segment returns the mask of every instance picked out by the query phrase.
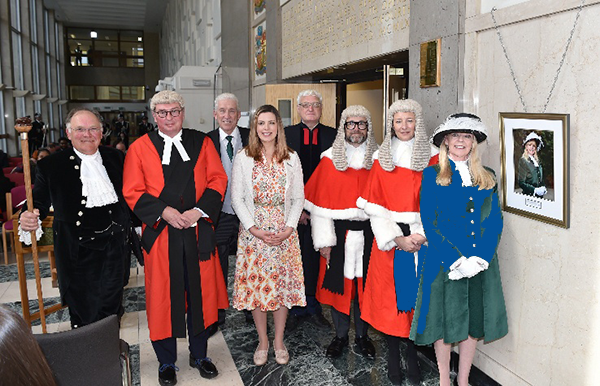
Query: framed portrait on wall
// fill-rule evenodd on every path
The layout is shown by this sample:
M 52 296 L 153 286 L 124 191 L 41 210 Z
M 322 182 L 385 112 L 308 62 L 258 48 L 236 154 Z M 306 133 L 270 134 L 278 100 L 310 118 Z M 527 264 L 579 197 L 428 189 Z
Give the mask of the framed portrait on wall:
M 503 205 L 505 211 L 565 228 L 569 228 L 569 114 L 500 113 L 501 170 Z

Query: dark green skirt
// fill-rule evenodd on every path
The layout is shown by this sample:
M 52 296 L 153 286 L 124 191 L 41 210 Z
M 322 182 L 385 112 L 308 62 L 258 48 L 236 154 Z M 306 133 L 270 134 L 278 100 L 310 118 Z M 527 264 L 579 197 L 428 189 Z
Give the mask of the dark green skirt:
M 442 338 L 445 343 L 455 343 L 465 340 L 469 336 L 489 342 L 505 336 L 508 332 L 507 317 L 497 256 L 490 263 L 488 269 L 469 279 L 452 280 L 448 279 L 448 273 L 441 268 L 431 286 L 431 295 L 429 308 L 426 319 L 426 327 L 422 334 L 417 333 L 418 323 L 421 312 L 427 312 L 421 309 L 423 293 L 423 277 L 421 277 L 415 312 L 411 328 L 410 339 L 419 345 L 428 345 Z

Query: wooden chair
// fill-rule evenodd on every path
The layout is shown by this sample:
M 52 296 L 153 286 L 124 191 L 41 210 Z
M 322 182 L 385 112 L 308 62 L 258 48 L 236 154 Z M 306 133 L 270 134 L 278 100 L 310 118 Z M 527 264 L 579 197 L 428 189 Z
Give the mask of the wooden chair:
M 24 260 L 24 254 L 33 252 L 31 246 L 27 246 L 20 242 L 18 232 L 13 232 L 15 252 L 17 259 L 17 265 L 23 315 L 24 320 L 31 326 L 31 321 L 37 319 L 42 320 L 42 331 L 46 334 L 45 321 L 46 315 L 64 308 L 60 303 L 47 307 L 40 303 L 40 311 L 31 314 L 30 311 Z M 58 286 L 57 274 L 53 243 L 47 245 L 38 243 L 37 248 L 38 254 L 47 253 L 50 264 L 52 283 L 53 288 Z M 52 228 L 53 220 L 53 216 L 49 216 L 42 221 L 42 228 Z M 36 277 L 36 288 L 40 296 L 42 293 L 42 289 L 41 278 Z M 18 217 L 16 214 L 12 216 L 12 221 L 14 229 L 18 229 Z
M 15 232 L 13 231 L 19 227 L 13 229 L 13 224 L 12 220 L 13 214 L 15 209 L 20 209 L 24 200 L 26 199 L 25 189 L 24 185 L 13 187 L 11 191 L 6 193 L 6 204 L 7 208 L 6 213 L 6 221 L 2 225 L 2 231 L 3 249 L 5 260 L 5 264 L 8 265 L 8 256 L 7 239 L 6 235 Z M 13 239 L 14 238 L 10 237 L 11 248 L 14 252 L 14 244 Z

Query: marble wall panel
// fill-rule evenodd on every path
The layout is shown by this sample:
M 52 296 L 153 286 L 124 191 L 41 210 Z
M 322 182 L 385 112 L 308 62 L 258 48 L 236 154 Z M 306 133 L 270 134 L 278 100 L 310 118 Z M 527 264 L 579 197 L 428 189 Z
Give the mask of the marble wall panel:
M 459 32 L 460 28 L 461 3 L 452 0 L 434 1 L 413 1 L 411 3 L 410 19 L 409 82 L 408 97 L 416 100 L 422 105 L 425 124 L 430 134 L 449 115 L 462 109 L 458 96 L 459 88 L 462 84 L 462 69 L 459 65 L 459 60 L 462 50 L 462 36 Z M 420 44 L 435 39 L 442 37 L 441 60 L 441 87 L 420 88 Z

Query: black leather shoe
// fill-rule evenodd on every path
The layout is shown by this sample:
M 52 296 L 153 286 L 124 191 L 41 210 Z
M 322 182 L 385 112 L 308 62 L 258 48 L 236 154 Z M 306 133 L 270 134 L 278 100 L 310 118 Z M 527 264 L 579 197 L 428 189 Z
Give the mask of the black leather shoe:
M 339 357 L 342 353 L 343 349 L 348 345 L 348 337 L 340 338 L 336 336 L 332 341 L 328 347 L 326 351 L 326 356 L 330 358 L 335 358 Z
M 375 347 L 370 339 L 367 335 L 366 335 L 362 337 L 358 337 L 354 340 L 360 353 L 366 358 L 371 359 L 375 359 L 376 353 Z
M 331 329 L 331 325 L 328 320 L 324 317 L 322 313 L 316 313 L 318 314 L 311 315 L 308 319 L 309 322 L 316 327 L 322 330 L 329 330 Z
M 218 371 L 216 367 L 208 357 L 204 359 L 196 360 L 190 353 L 189 359 L 189 363 L 191 367 L 198 369 L 201 377 L 208 379 L 214 378 L 218 375 Z
M 297 329 L 306 319 L 306 317 L 294 315 L 295 314 L 290 314 L 287 319 L 286 324 L 286 331 L 287 333 L 291 333 Z
M 173 364 L 163 364 L 165 365 L 160 365 L 159 370 L 158 376 L 159 380 L 159 385 L 164 386 L 177 385 L 176 369 L 177 370 L 179 369 Z

